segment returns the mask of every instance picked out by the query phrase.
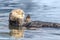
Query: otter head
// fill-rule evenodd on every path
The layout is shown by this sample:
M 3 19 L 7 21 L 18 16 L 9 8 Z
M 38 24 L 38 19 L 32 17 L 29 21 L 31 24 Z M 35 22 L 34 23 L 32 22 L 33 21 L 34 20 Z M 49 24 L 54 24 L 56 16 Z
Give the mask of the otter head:
M 20 9 L 14 9 L 16 10 L 12 10 L 9 16 L 9 20 L 12 21 L 14 21 L 18 23 L 18 25 L 23 25 L 24 21 L 24 11 Z

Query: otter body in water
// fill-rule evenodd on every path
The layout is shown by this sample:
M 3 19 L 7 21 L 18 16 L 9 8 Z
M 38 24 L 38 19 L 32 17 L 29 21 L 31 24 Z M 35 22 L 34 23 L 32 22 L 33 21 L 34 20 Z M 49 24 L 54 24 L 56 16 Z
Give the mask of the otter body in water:
M 60 28 L 60 24 L 58 23 L 47 22 L 39 21 L 33 21 L 27 24 L 24 25 L 29 25 L 25 27 L 29 28 L 40 28 L 45 27 L 56 28 Z
M 39 21 L 31 21 L 31 19 L 29 13 L 25 19 L 23 10 L 17 9 L 15 10 L 14 10 L 10 13 L 9 18 L 9 23 L 10 27 L 8 28 L 13 29 L 19 29 L 19 26 L 21 28 L 24 27 L 28 29 L 33 28 L 37 28 L 46 27 L 59 28 L 60 28 L 60 24 L 58 23 L 47 22 Z M 12 28 L 12 26 L 13 26 L 13 27 Z M 21 26 L 22 26 L 23 27 L 21 27 Z

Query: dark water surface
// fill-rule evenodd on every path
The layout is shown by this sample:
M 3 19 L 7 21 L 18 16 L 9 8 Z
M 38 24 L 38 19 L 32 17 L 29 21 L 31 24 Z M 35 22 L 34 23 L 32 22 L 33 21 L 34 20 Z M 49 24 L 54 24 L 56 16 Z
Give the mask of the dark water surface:
M 8 33 L 9 33 L 9 29 L 8 29 L 8 17 L 9 17 L 9 14 L 11 10 L 14 9 L 20 8 L 23 9 L 25 12 L 26 16 L 27 14 L 30 14 L 32 20 L 47 21 L 47 22 L 56 22 L 56 23 L 60 23 L 60 0 L 0 0 L 0 38 L 1 40 L 9 40 L 10 39 L 10 40 L 13 40 L 12 37 L 10 37 Z M 41 28 L 37 30 L 25 30 L 25 33 L 24 33 L 24 38 L 21 38 L 21 40 L 60 40 L 60 29 L 55 29 L 55 28 Z M 4 33 L 2 33 L 3 31 Z M 20 40 L 20 39 L 19 39 Z

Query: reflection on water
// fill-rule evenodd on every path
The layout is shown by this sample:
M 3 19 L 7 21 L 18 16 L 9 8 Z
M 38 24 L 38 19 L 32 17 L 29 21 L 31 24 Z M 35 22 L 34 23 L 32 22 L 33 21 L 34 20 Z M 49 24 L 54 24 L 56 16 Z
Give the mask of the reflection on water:
M 22 25 L 18 26 L 20 25 L 16 25 L 16 21 L 13 21 L 9 20 L 9 28 L 10 30 L 9 35 L 12 37 L 18 38 L 22 38 L 24 34 L 24 30 Z M 17 24 L 18 24 L 18 23 L 17 22 Z M 21 28 L 21 26 L 22 26 L 22 27 Z
M 13 37 L 18 38 L 22 38 L 24 34 L 24 30 L 20 30 L 12 29 L 10 32 L 10 36 Z
M 10 27 L 13 27 L 13 26 L 11 26 L 9 27 L 10 30 L 7 29 L 7 30 L 3 31 L 3 30 L 0 30 L 0 39 L 4 39 L 5 40 L 5 39 L 8 39 L 8 40 L 16 40 L 24 37 L 24 29 L 17 29 L 17 28 L 12 28 L 12 29 Z M 7 31 L 8 30 L 8 31 Z

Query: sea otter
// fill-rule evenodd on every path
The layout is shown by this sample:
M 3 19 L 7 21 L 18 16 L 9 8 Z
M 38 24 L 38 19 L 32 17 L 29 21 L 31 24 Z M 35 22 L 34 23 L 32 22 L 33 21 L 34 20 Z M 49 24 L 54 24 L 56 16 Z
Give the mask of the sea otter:
M 24 26 L 24 27 L 29 28 L 34 28 L 47 27 L 54 27 L 59 28 L 60 27 L 60 23 L 55 23 L 49 22 L 37 21 L 31 21 L 30 15 L 28 14 L 26 18 L 25 20 L 25 18 L 24 11 L 20 9 L 15 9 L 14 11 L 13 9 L 9 15 L 9 29 L 19 29 L 20 26 L 20 28 Z

